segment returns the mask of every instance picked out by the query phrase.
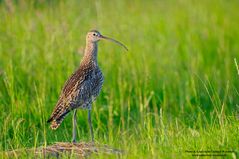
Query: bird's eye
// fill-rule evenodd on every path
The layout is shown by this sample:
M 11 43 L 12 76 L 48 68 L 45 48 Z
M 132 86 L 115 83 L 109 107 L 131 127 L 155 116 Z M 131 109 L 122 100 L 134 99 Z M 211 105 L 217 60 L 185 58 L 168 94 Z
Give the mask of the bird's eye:
M 95 32 L 94 34 L 93 32 L 93 36 L 96 36 Z

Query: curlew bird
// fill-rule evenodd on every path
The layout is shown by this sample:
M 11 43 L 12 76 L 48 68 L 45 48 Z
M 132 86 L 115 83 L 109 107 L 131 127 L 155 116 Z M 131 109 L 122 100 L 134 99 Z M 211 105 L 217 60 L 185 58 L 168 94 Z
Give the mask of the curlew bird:
M 76 141 L 76 126 L 77 122 L 76 119 L 77 109 L 88 109 L 88 119 L 90 130 L 92 143 L 94 141 L 94 137 L 92 124 L 91 119 L 91 113 L 92 103 L 100 93 L 103 83 L 104 78 L 102 73 L 98 65 L 97 58 L 97 54 L 98 50 L 97 43 L 102 39 L 108 40 L 116 43 L 123 47 L 127 50 L 126 46 L 118 41 L 108 37 L 101 35 L 97 30 L 92 30 L 87 33 L 86 40 L 86 45 L 84 55 L 79 67 L 71 76 L 66 82 L 61 92 L 59 99 L 51 116 L 47 122 L 52 124 L 49 126 L 53 129 L 57 129 L 60 125 L 66 116 L 70 111 L 74 110 L 73 115 L 73 119 L 72 142 L 75 143 Z

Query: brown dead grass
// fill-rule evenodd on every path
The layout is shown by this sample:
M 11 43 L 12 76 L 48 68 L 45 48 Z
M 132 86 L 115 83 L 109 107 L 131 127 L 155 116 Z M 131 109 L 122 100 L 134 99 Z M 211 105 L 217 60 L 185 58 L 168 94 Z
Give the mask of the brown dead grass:
M 99 153 L 111 154 L 120 155 L 124 152 L 121 150 L 110 147 L 106 145 L 102 145 L 93 143 L 87 143 L 83 142 L 77 143 L 60 142 L 56 142 L 56 143 L 46 146 L 47 147 L 43 146 L 37 148 L 21 149 L 13 150 L 5 152 L 6 157 L 19 157 L 24 154 L 32 154 L 36 157 L 42 156 L 43 157 L 57 157 L 57 158 L 63 155 L 71 156 L 84 157 L 90 156 L 92 154 L 101 154 Z

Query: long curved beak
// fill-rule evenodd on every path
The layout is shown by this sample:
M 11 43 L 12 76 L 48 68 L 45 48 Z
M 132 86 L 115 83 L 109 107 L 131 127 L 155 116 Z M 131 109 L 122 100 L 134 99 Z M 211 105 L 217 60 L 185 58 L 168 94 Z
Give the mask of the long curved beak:
M 105 39 L 113 42 L 121 46 L 127 51 L 128 51 L 128 49 L 125 45 L 118 41 L 114 39 L 101 35 L 100 36 L 101 39 Z

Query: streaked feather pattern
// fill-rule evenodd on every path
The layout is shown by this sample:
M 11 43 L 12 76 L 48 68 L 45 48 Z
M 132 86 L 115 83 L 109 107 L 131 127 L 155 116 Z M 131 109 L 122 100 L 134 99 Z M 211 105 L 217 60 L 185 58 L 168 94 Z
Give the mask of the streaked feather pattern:
M 62 90 L 61 93 L 60 97 L 50 118 L 47 122 L 51 122 L 51 128 L 53 129 L 57 129 L 65 117 L 71 110 L 79 108 L 86 109 L 91 109 L 91 106 L 94 99 L 98 96 L 103 84 L 103 75 L 98 66 L 96 65 L 92 62 L 86 63 L 88 62 L 82 62 L 78 70 L 66 81 L 65 85 Z

